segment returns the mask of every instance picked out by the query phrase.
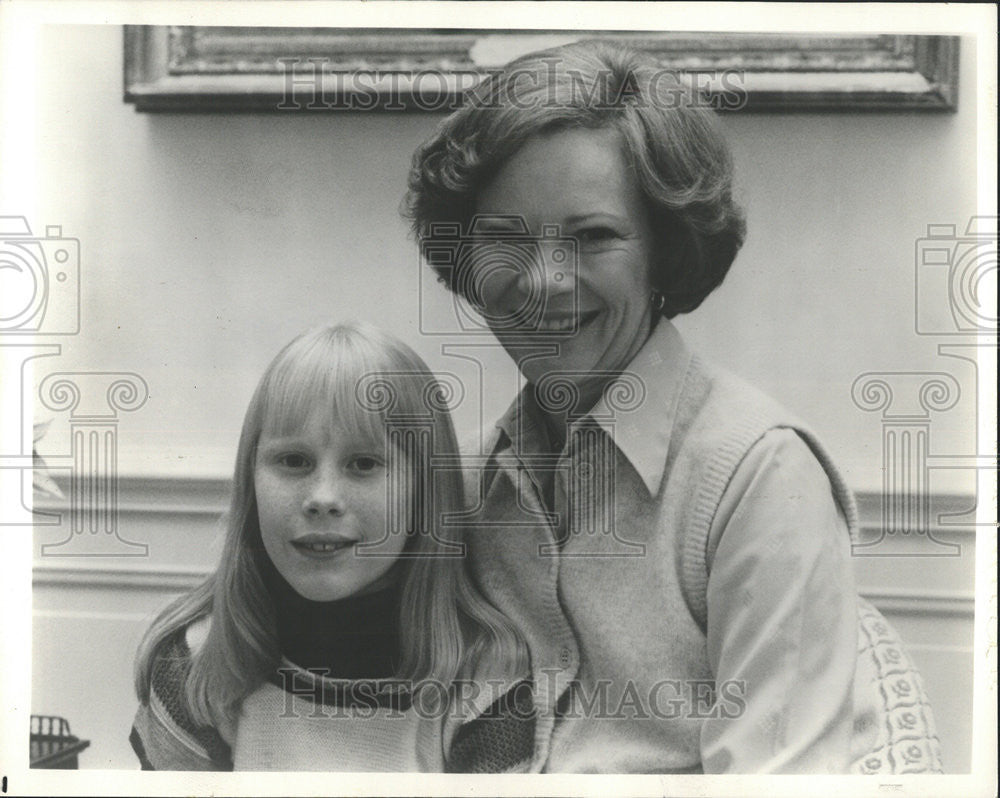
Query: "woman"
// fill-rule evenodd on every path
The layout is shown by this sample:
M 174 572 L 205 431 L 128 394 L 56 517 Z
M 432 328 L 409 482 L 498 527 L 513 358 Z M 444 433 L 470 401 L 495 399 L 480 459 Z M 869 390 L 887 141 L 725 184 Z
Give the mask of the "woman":
M 415 154 L 407 203 L 413 226 L 443 282 L 477 306 L 528 382 L 486 443 L 487 461 L 472 495 L 481 519 L 470 543 L 473 570 L 490 599 L 520 625 L 530 645 L 537 708 L 533 769 L 582 772 L 845 772 L 867 756 L 869 771 L 896 760 L 897 739 L 873 722 L 878 708 L 856 698 L 876 676 L 871 651 L 859 660 L 859 614 L 850 554 L 856 518 L 852 497 L 817 439 L 782 407 L 690 353 L 669 318 L 693 310 L 721 283 L 744 239 L 744 216 L 733 201 L 731 157 L 710 112 L 673 77 L 637 55 L 614 45 L 585 42 L 522 57 L 488 80 Z M 452 261 L 434 260 L 435 239 L 456 222 L 467 235 Z M 912 767 L 934 767 L 937 740 L 917 735 L 906 740 L 920 749 Z M 909 706 L 927 729 L 924 702 Z

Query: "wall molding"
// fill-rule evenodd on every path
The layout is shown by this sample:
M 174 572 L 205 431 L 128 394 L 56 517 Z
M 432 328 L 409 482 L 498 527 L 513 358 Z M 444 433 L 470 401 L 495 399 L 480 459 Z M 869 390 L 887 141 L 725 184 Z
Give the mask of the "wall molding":
M 118 511 L 120 515 L 196 517 L 222 517 L 228 508 L 231 480 L 223 477 L 151 476 L 119 475 L 118 480 Z M 946 535 L 974 536 L 977 528 L 974 519 L 976 497 L 972 495 L 943 493 L 929 496 L 934 520 L 930 531 Z M 882 523 L 882 497 L 879 491 L 855 491 L 862 537 L 877 535 Z M 35 503 L 34 508 L 38 513 L 65 513 L 69 511 L 69 499 L 55 500 L 46 498 Z M 69 495 L 69 484 L 57 474 L 56 480 L 65 495 Z
M 970 494 L 932 493 L 929 498 L 932 517 L 931 532 L 938 536 L 943 535 L 974 536 L 976 532 L 975 514 L 977 506 L 977 496 Z M 882 515 L 883 497 L 880 491 L 853 491 L 859 514 L 859 525 L 862 538 L 877 535 L 882 527 Z M 902 503 L 893 498 L 894 503 Z M 899 499 L 906 495 L 900 494 Z
M 122 567 L 118 566 L 68 563 L 62 564 L 36 564 L 32 568 L 32 588 L 40 587 L 133 590 L 147 590 L 161 592 L 181 592 L 192 589 L 201 583 L 209 573 L 209 569 L 186 566 L 140 566 Z
M 228 508 L 231 479 L 218 477 L 141 476 L 118 475 L 118 511 L 120 515 L 129 514 L 148 516 L 209 517 L 221 518 Z M 62 499 L 46 498 L 33 504 L 36 511 L 46 513 L 64 513 L 69 511 L 69 482 L 56 475 L 55 480 L 66 498 Z
M 227 508 L 231 480 L 218 477 L 140 476 L 119 476 L 119 521 L 127 525 L 128 517 L 149 519 L 145 523 L 158 522 L 169 528 L 171 524 L 187 525 L 196 517 L 209 520 L 222 517 Z M 179 593 L 195 588 L 210 572 L 205 567 L 137 563 L 133 560 L 127 564 L 108 558 L 102 562 L 36 557 L 32 576 L 34 588 L 134 590 L 168 593 Z M 975 597 L 971 591 L 925 591 L 916 586 L 861 589 L 862 594 L 884 613 L 931 617 L 975 617 Z M 877 535 L 881 524 L 881 495 L 877 492 L 857 492 L 862 539 Z M 975 507 L 975 498 L 967 495 L 938 494 L 930 497 L 935 516 L 968 517 L 968 512 Z M 935 524 L 932 530 L 935 536 L 973 545 L 977 526 L 967 521 L 956 525 Z M 69 513 L 68 500 L 49 500 L 34 507 L 41 512 Z
M 972 618 L 975 614 L 975 598 L 974 593 L 963 591 L 920 591 L 910 588 L 861 589 L 861 595 L 867 599 L 884 614 L 905 615 L 919 615 L 925 617 L 960 616 Z

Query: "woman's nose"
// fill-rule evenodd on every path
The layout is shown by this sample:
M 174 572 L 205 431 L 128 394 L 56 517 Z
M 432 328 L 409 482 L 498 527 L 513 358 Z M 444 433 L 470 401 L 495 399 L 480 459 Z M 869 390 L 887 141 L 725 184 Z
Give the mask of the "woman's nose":
M 545 241 L 537 243 L 530 257 L 526 258 L 519 271 L 517 281 L 518 289 L 525 295 L 535 295 L 548 296 L 573 291 L 573 252 L 560 241 L 549 242 Z
M 344 512 L 344 503 L 342 487 L 336 475 L 319 473 L 311 482 L 303 504 L 303 510 L 309 517 L 338 516 Z

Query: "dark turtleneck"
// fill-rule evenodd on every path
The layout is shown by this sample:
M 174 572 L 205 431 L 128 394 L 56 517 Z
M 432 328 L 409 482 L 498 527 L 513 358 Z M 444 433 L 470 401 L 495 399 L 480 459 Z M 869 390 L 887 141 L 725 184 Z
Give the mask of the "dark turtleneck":
M 280 650 L 283 656 L 303 669 L 323 672 L 326 677 L 342 679 L 376 679 L 390 677 L 396 673 L 400 661 L 399 622 L 399 595 L 398 578 L 391 579 L 387 587 L 333 601 L 312 601 L 299 595 L 264 554 L 260 559 L 265 583 L 274 603 Z

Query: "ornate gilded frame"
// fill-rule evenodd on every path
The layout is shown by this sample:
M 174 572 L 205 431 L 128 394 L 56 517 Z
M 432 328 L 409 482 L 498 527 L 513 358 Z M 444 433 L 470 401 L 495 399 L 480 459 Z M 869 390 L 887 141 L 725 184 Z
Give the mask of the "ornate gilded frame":
M 776 34 L 555 31 L 196 27 L 192 26 L 125 26 L 125 100 L 141 111 L 405 110 L 448 111 L 458 106 L 461 92 L 517 54 L 574 39 L 593 37 L 623 40 L 654 55 L 665 69 L 683 73 L 705 90 L 719 109 L 755 111 L 869 110 L 952 110 L 956 109 L 959 37 L 900 35 Z

